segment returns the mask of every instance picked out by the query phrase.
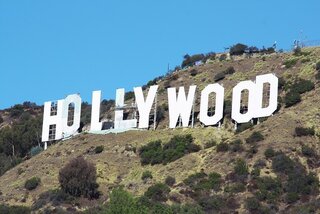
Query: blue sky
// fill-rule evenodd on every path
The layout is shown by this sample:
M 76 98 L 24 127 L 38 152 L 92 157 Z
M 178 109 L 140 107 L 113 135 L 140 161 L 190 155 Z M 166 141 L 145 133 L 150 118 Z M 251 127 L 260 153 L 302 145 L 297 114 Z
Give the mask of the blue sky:
M 30 1 L 0 0 L 0 110 L 25 101 L 32 101 L 42 105 L 45 101 L 61 99 L 69 94 L 80 93 L 83 100 L 91 102 L 91 94 L 93 90 L 101 90 L 105 99 L 114 98 L 116 88 L 123 87 L 130 91 L 135 86 L 140 86 L 157 76 L 166 73 L 168 64 L 172 68 L 180 64 L 184 54 L 206 53 L 211 51 L 222 52 L 224 48 L 239 42 L 260 47 L 264 46 L 271 46 L 276 40 L 279 48 L 290 49 L 294 39 L 299 39 L 301 30 L 304 38 L 311 40 L 319 40 L 320 2 L 315 0 L 304 1 L 296 0 L 269 1 L 248 0 L 242 1 L 234 0 L 230 1 L 194 0 L 163 0 L 159 1 L 141 0 L 132 1 L 116 0 L 96 0 L 92 1 L 72 0 L 65 1 L 59 0 L 52 1 L 34 0 Z

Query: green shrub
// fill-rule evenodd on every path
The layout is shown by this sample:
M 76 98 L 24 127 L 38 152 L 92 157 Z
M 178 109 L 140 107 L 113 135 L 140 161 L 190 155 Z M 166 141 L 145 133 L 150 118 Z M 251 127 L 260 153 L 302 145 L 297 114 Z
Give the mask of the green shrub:
M 248 46 L 240 43 L 238 43 L 230 47 L 229 51 L 230 53 L 230 55 L 241 55 L 245 53 L 245 52 L 248 48 Z
M 26 179 L 25 185 L 24 185 L 27 190 L 33 190 L 38 187 L 38 186 L 41 182 L 41 179 L 38 177 L 33 177 L 31 178 L 27 180 Z
M 275 178 L 269 177 L 260 177 L 262 178 L 257 178 L 257 186 L 258 190 L 256 193 L 256 195 L 259 200 L 265 200 L 269 202 L 275 202 L 280 196 L 282 192 L 282 186 L 280 180 Z
M 129 193 L 124 190 L 120 187 L 117 188 L 112 190 L 111 194 L 110 195 L 110 201 L 107 205 L 106 209 L 101 211 L 102 212 L 97 212 L 102 214 L 104 213 L 109 214 L 120 214 L 124 213 L 133 214 L 148 214 L 147 209 L 145 206 L 141 206 L 135 198 Z
M 219 61 L 225 61 L 227 59 L 227 55 L 225 54 L 221 54 L 219 57 Z
M 161 143 L 163 143 L 159 140 L 155 141 L 153 141 L 144 146 L 141 147 L 139 151 L 141 162 L 142 165 L 149 164 L 153 165 L 156 164 L 162 163 L 163 159 L 163 155 Z
M 290 107 L 300 102 L 301 101 L 301 97 L 299 93 L 295 91 L 288 91 L 290 92 L 286 93 L 284 103 L 285 101 L 285 105 L 286 109 L 288 107 Z
M 295 168 L 295 164 L 289 157 L 282 153 L 277 153 L 272 159 L 272 167 L 275 172 L 288 174 L 292 172 Z
M 309 80 L 300 79 L 298 80 L 292 85 L 290 90 L 293 91 L 295 91 L 301 94 L 305 93 L 314 89 L 315 87 L 314 83 Z
M 217 82 L 224 79 L 225 77 L 225 76 L 224 72 L 219 72 L 221 73 L 217 73 L 214 77 L 214 81 Z
M 217 143 L 216 150 L 218 152 L 227 152 L 229 150 L 229 146 L 228 143 L 222 142 L 218 144 Z
M 100 194 L 97 189 L 99 185 L 96 182 L 96 167 L 91 163 L 87 161 L 82 157 L 78 157 L 73 159 L 62 168 L 59 172 L 59 182 L 62 190 L 67 193 L 73 196 L 78 197 L 82 196 L 88 198 L 98 198 Z
M 43 151 L 42 147 L 36 146 L 34 147 L 32 147 L 30 151 L 30 155 L 33 156 L 37 155 L 38 154 Z
M 298 193 L 294 192 L 289 192 L 288 194 L 287 192 L 286 199 L 287 203 L 293 203 L 299 200 L 299 198 L 300 198 Z
M 270 147 L 266 149 L 264 153 L 264 154 L 266 158 L 271 158 L 275 156 L 275 150 L 274 152 L 273 148 Z
M 235 162 L 234 170 L 235 174 L 242 176 L 242 175 L 246 175 L 250 172 L 248 172 L 248 167 L 246 163 L 243 159 L 237 159 L 236 164 Z
M 170 176 L 168 176 L 165 180 L 165 184 L 167 184 L 169 186 L 173 186 L 174 185 L 176 181 L 174 177 Z
M 246 139 L 246 143 L 249 143 L 250 144 L 258 142 L 264 140 L 264 136 L 259 132 L 256 131 L 252 133 L 249 137 L 249 138 Z
M 260 175 L 260 171 L 262 171 L 258 168 L 254 168 L 251 172 L 252 173 L 250 173 L 253 179 L 255 179 L 259 177 Z
M 168 143 L 164 144 L 163 149 L 163 162 L 164 164 L 175 161 L 176 160 L 182 157 L 186 154 L 196 152 L 200 150 L 200 146 L 197 145 L 193 143 L 193 139 L 192 135 L 188 134 L 186 135 L 178 135 L 171 138 Z
M 154 178 L 153 177 L 151 172 L 147 170 L 148 171 L 144 171 L 141 178 L 143 180 L 150 179 Z
M 242 141 L 239 139 L 235 140 L 230 143 L 230 150 L 233 152 L 242 152 L 244 149 L 242 145 Z
M 299 137 L 304 136 L 312 136 L 316 133 L 315 132 L 314 128 L 308 128 L 300 127 L 296 127 L 295 130 L 295 135 Z
M 295 64 L 296 66 L 296 62 L 297 63 L 299 59 L 297 58 L 293 58 L 285 60 L 283 64 L 284 64 L 286 68 L 290 68 L 294 66 Z
M 100 153 L 104 150 L 104 146 L 101 145 L 94 148 L 96 149 L 94 150 L 95 152 L 95 154 L 99 154 Z
M 224 191 L 230 193 L 235 193 L 244 192 L 246 190 L 246 186 L 242 183 L 238 182 L 231 184 L 225 187 Z
M 220 211 L 227 206 L 225 200 L 225 199 L 220 196 L 216 195 L 212 195 L 214 196 L 206 196 L 201 197 L 198 201 L 199 205 L 207 212 L 205 213 L 221 213 L 218 211 Z
M 161 147 L 161 141 L 155 141 L 151 142 L 146 145 L 141 147 L 139 151 L 140 156 L 142 164 L 150 164 L 152 165 L 161 163 L 166 164 L 174 161 L 182 157 L 186 154 L 196 152 L 200 150 L 200 146 L 193 143 L 193 137 L 189 134 L 187 135 L 178 135 L 173 137 L 165 144 Z
M 130 91 L 125 93 L 125 99 L 124 97 L 125 100 L 134 99 L 135 95 L 133 91 Z
M 261 210 L 261 205 L 258 199 L 257 199 L 253 197 L 249 198 L 247 198 L 245 202 L 245 207 L 250 211 L 259 211 L 260 208 Z
M 302 145 L 302 146 L 301 150 L 303 155 L 309 157 L 315 157 L 316 155 L 316 153 L 313 148 L 311 148 L 305 145 Z
M 216 191 L 220 189 L 222 181 L 221 176 L 219 173 L 213 172 L 208 175 L 202 172 L 198 173 L 195 173 L 189 176 L 188 177 L 188 178 L 184 180 L 184 182 L 187 186 L 191 187 L 192 190 L 197 191 L 201 191 L 205 190 L 207 191 L 216 190 Z
M 197 54 L 190 56 L 188 54 L 184 56 L 184 59 L 181 65 L 182 68 L 186 68 L 185 67 L 196 65 L 194 64 L 198 61 L 202 61 L 205 57 L 204 54 Z
M 148 188 L 144 195 L 146 197 L 152 201 L 157 202 L 163 202 L 167 201 L 169 193 L 170 193 L 170 189 L 167 185 L 160 183 L 158 183 Z
M 195 69 L 192 69 L 190 72 L 191 77 L 192 76 L 196 76 L 198 73 L 199 72 Z
M 227 68 L 224 72 L 225 74 L 229 75 L 235 73 L 235 70 L 233 66 L 231 66 Z
M 29 207 L 19 206 L 9 206 L 4 204 L 0 204 L 0 213 L 5 214 L 30 214 L 31 212 L 30 208 Z

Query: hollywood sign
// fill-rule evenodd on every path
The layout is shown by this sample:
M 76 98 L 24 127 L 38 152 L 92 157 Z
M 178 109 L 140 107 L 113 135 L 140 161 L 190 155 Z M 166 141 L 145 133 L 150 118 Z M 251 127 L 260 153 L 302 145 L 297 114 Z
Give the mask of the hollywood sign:
M 254 82 L 249 80 L 240 82 L 233 88 L 232 95 L 232 107 L 231 118 L 237 123 L 245 123 L 255 118 L 271 116 L 277 108 L 278 88 L 278 78 L 273 74 L 258 75 Z M 53 101 L 45 102 L 44 107 L 42 137 L 42 141 L 46 142 L 50 140 L 58 140 L 76 133 L 80 126 L 81 110 L 81 98 L 79 94 L 74 94 L 56 102 L 55 113 L 52 112 Z M 139 113 L 139 119 L 124 120 L 123 113 L 125 89 L 117 89 L 115 103 L 116 107 L 114 121 L 114 129 L 123 130 L 131 128 L 136 128 L 145 129 L 149 127 L 149 117 L 152 106 L 155 102 L 155 98 L 157 94 L 158 85 L 150 86 L 147 96 L 145 98 L 141 87 L 135 87 L 134 90 L 136 106 Z M 189 87 L 188 94 L 186 95 L 184 87 L 180 87 L 177 95 L 176 88 L 167 88 L 168 97 L 169 123 L 169 128 L 175 128 L 180 117 L 183 127 L 188 127 L 195 98 L 195 94 L 197 86 L 193 85 Z M 223 119 L 224 97 L 224 87 L 217 83 L 207 85 L 201 92 L 200 109 L 199 120 L 206 126 L 212 126 L 217 124 Z M 92 96 L 91 124 L 90 131 L 102 131 L 102 123 L 100 120 L 101 91 L 93 91 Z M 243 90 L 248 90 L 248 110 L 245 114 L 241 112 L 241 95 Z M 215 95 L 215 113 L 211 116 L 208 115 L 209 97 L 213 92 Z M 263 107 L 263 94 L 264 84 L 269 84 L 269 103 L 267 107 Z M 68 124 L 69 108 L 71 104 L 74 109 L 72 124 Z M 49 133 L 53 131 L 49 129 L 55 126 L 53 138 Z

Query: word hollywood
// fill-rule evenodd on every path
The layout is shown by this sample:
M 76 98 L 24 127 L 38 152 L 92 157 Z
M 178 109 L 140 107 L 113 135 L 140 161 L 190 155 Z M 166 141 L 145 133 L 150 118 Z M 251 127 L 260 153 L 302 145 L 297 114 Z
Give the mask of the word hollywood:
M 238 83 L 233 89 L 232 94 L 232 107 L 231 118 L 237 123 L 245 123 L 250 121 L 251 119 L 256 118 L 271 116 L 277 108 L 278 88 L 278 78 L 273 74 L 257 75 L 255 82 L 249 80 Z M 45 102 L 44 109 L 42 136 L 42 141 L 57 140 L 70 136 L 77 132 L 80 126 L 81 108 L 81 98 L 78 94 L 74 94 L 56 102 L 55 111 L 52 111 L 53 101 Z M 125 93 L 124 89 L 117 89 L 116 93 L 114 125 L 114 130 L 125 130 L 131 128 L 136 128 L 145 129 L 149 127 L 149 117 L 152 106 L 155 102 L 158 86 L 151 86 L 146 97 L 144 97 L 142 87 L 135 87 L 134 90 L 136 106 L 139 113 L 139 119 L 124 120 L 123 116 L 124 98 Z M 182 121 L 182 127 L 188 127 L 195 98 L 195 93 L 197 86 L 193 85 L 189 87 L 188 95 L 186 95 L 184 87 L 180 87 L 177 94 L 176 88 L 167 88 L 169 115 L 169 128 L 175 128 L 179 119 Z M 206 126 L 212 126 L 217 124 L 223 119 L 224 97 L 224 87 L 217 83 L 208 85 L 201 91 L 200 110 L 199 120 Z M 102 123 L 99 118 L 100 118 L 101 91 L 93 91 L 92 96 L 91 126 L 89 131 L 102 131 Z M 248 89 L 248 110 L 245 114 L 241 112 L 241 92 Z M 209 97 L 210 93 L 215 93 L 215 114 L 211 116 L 208 115 Z M 269 105 L 263 108 L 263 92 L 264 84 L 270 84 L 269 99 Z M 74 109 L 73 115 L 69 115 L 69 105 L 72 105 Z M 72 116 L 72 125 L 67 121 Z M 54 126 L 54 131 L 51 130 Z

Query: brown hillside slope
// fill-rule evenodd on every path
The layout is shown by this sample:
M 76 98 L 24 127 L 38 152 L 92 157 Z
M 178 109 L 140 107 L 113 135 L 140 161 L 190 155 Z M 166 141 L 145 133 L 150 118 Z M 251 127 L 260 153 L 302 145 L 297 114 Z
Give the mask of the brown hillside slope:
M 72 158 L 82 155 L 88 160 L 96 164 L 100 188 L 104 196 L 108 195 L 109 189 L 116 185 L 124 185 L 126 189 L 140 196 L 152 183 L 163 182 L 168 175 L 175 176 L 177 183 L 173 188 L 171 194 L 177 194 L 183 202 L 191 200 L 178 193 L 181 189 L 180 183 L 191 174 L 202 170 L 207 173 L 216 172 L 222 174 L 223 178 L 233 170 L 233 165 L 236 159 L 241 157 L 247 161 L 250 169 L 258 159 L 265 159 L 264 152 L 270 146 L 277 151 L 281 150 L 290 157 L 298 159 L 308 170 L 316 173 L 320 179 L 320 165 L 319 160 L 311 165 L 307 164 L 307 160 L 301 153 L 301 145 L 307 145 L 313 148 L 320 155 L 320 148 L 319 138 L 320 130 L 320 94 L 319 83 L 315 89 L 302 95 L 302 101 L 298 104 L 289 108 L 282 107 L 278 113 L 252 128 L 238 134 L 234 132 L 232 124 L 227 118 L 221 128 L 211 127 L 203 128 L 198 125 L 194 128 L 177 129 L 173 130 L 164 128 L 168 125 L 168 118 L 161 122 L 158 131 L 131 131 L 126 133 L 102 135 L 82 134 L 70 140 L 64 141 L 51 146 L 45 151 L 26 161 L 7 172 L 1 177 L 0 188 L 0 202 L 12 205 L 20 205 L 31 206 L 42 192 L 59 187 L 58 178 L 58 171 Z M 236 73 L 227 76 L 222 82 L 226 90 L 226 97 L 230 96 L 232 87 L 241 80 L 253 79 L 258 74 L 273 72 L 289 81 L 296 76 L 314 81 L 314 63 L 320 60 L 320 49 L 305 49 L 312 53 L 307 56 L 311 60 L 302 64 L 302 55 L 294 67 L 287 69 L 282 66 L 284 61 L 295 56 L 288 54 L 275 54 L 267 56 L 264 60 L 262 57 L 222 62 L 216 61 L 197 68 L 198 72 L 197 76 L 190 76 L 190 69 L 179 71 L 159 82 L 160 90 L 167 84 L 171 86 L 188 86 L 195 83 L 201 89 L 206 85 L 213 82 L 214 75 L 230 66 L 235 67 Z M 131 148 L 138 148 L 153 140 L 160 139 L 164 141 L 177 134 L 191 134 L 195 138 L 195 142 L 203 147 L 205 143 L 213 139 L 219 143 L 223 141 L 230 142 L 235 139 L 245 139 L 255 131 L 260 131 L 266 139 L 258 143 L 258 152 L 251 157 L 246 151 L 250 149 L 250 145 L 244 143 L 245 151 L 234 153 L 230 152 L 222 153 L 217 153 L 215 147 L 203 149 L 198 152 L 187 155 L 167 165 L 141 166 L 139 156 Z M 316 136 L 308 137 L 294 137 L 294 130 L 296 126 L 314 127 L 316 131 Z M 30 192 L 24 189 L 24 184 L 27 179 L 34 176 L 41 177 L 41 184 L 39 188 Z M 152 181 L 145 183 L 140 179 L 144 170 L 150 170 L 154 177 Z M 275 176 L 267 159 L 267 165 L 262 169 L 261 176 L 266 175 Z M 236 199 L 242 204 L 244 199 L 251 194 L 245 191 L 236 195 Z M 94 148 L 102 144 L 105 148 L 103 152 L 99 154 L 93 153 Z M 165 90 L 159 96 L 160 104 L 167 102 Z M 286 205 L 282 204 L 280 208 L 284 209 Z M 243 211 L 243 204 L 238 211 Z M 172 79 L 174 75 L 178 76 Z

